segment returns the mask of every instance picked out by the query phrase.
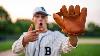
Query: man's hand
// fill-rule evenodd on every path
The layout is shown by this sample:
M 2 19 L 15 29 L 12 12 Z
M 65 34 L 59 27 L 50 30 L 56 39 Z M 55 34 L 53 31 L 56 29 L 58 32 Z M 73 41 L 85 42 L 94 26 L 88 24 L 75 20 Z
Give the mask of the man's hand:
M 31 25 L 28 30 L 28 31 L 24 37 L 23 39 L 23 43 L 22 43 L 25 48 L 26 44 L 28 44 L 30 42 L 36 41 L 37 38 L 39 33 L 38 34 L 39 30 L 32 30 L 32 23 Z
M 68 10 L 64 4 L 60 10 L 60 12 L 56 13 L 53 14 L 53 17 L 57 24 L 61 27 L 64 32 L 72 35 L 78 35 L 83 32 L 84 32 L 86 19 L 87 13 L 87 8 L 82 8 L 80 13 L 80 6 L 78 5 L 75 6 L 75 9 L 73 5 L 69 6 L 69 8 Z

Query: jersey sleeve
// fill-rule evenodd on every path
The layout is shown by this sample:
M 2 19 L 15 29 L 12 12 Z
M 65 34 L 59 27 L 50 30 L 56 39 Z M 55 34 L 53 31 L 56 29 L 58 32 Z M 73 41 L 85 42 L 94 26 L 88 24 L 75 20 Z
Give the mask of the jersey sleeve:
M 67 53 L 71 51 L 73 49 L 77 47 L 74 47 L 70 44 L 69 39 L 69 37 L 64 37 L 63 42 L 62 40 L 61 48 L 62 52 Z
M 67 53 L 73 49 L 77 47 L 74 47 L 71 45 L 69 41 L 69 37 L 66 37 L 63 33 L 59 32 L 57 34 L 60 39 L 61 43 L 60 51 L 66 53 Z
M 26 32 L 22 34 L 19 39 L 14 42 L 12 46 L 12 52 L 15 53 L 20 53 L 25 50 L 24 49 L 24 48 L 22 44 L 23 37 L 25 36 Z

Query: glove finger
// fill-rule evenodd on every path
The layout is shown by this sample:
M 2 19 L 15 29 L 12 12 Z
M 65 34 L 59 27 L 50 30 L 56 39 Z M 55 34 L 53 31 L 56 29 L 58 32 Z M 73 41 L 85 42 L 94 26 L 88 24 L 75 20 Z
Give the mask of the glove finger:
M 74 6 L 72 4 L 70 7 L 69 5 L 69 10 L 68 11 L 69 15 L 74 15 Z
M 77 5 L 75 7 L 75 15 L 79 15 L 80 13 L 80 7 L 81 6 Z
M 64 15 L 62 16 L 67 16 L 68 11 L 67 10 L 66 6 L 64 4 L 60 10 L 60 12 Z
M 59 15 L 54 13 L 53 16 L 54 19 L 59 26 L 63 29 L 64 29 L 64 25 L 63 20 Z
M 62 13 L 60 12 L 55 13 L 58 14 L 60 16 L 62 16 Z
M 82 8 L 81 11 L 81 16 L 87 16 L 87 8 Z
M 82 8 L 81 11 L 80 17 L 80 21 L 85 23 L 87 14 L 87 8 Z

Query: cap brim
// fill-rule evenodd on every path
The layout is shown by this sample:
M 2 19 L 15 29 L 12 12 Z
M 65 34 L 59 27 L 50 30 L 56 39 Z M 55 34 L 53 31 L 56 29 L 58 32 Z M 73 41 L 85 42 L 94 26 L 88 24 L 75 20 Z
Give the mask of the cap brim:
M 40 11 L 38 13 L 37 11 L 34 15 L 39 14 L 46 15 L 44 16 L 49 16 L 51 15 L 44 12 Z

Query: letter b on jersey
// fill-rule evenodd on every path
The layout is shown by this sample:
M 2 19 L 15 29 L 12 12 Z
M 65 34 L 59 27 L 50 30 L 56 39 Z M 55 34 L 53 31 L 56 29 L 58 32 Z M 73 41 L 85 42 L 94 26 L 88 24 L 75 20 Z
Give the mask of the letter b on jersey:
M 51 48 L 49 47 L 45 47 L 45 55 L 50 55 L 51 53 Z

